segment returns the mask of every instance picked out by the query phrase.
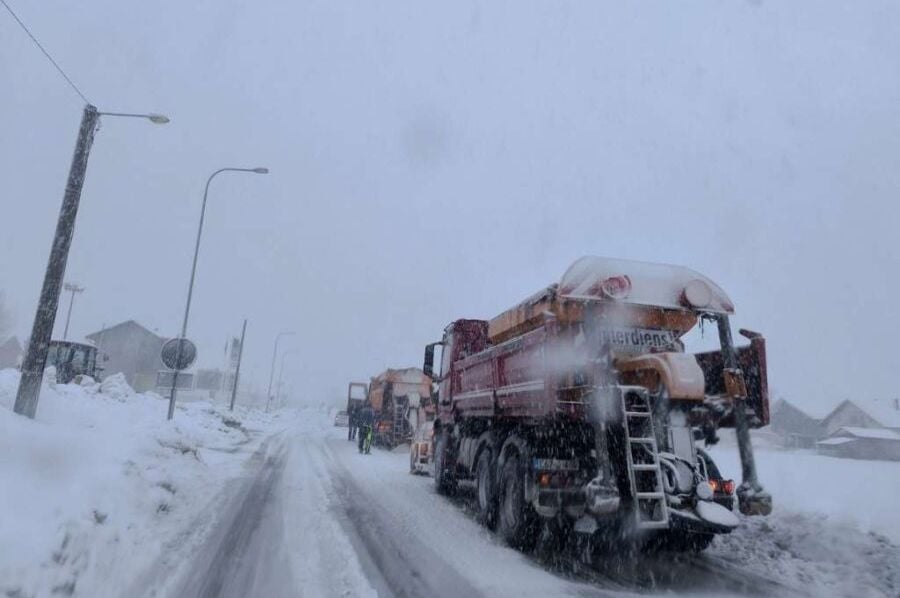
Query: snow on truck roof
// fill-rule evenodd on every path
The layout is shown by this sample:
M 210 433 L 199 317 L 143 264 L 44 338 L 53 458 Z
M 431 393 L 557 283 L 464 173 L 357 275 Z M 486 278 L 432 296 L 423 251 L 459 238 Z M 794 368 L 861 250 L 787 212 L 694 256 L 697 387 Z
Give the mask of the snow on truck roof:
M 724 291 L 709 278 L 691 269 L 681 266 L 593 256 L 585 256 L 573 263 L 563 275 L 558 287 L 558 293 L 561 297 L 586 300 L 611 299 L 626 303 L 679 309 L 692 308 L 705 311 L 731 314 L 734 310 L 733 303 Z

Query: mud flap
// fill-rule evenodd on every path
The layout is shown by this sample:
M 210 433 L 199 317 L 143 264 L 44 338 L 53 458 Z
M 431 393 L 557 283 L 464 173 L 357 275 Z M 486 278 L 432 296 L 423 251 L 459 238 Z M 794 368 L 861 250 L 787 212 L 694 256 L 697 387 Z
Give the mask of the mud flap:
M 761 488 L 755 489 L 747 485 L 742 484 L 737 491 L 739 507 L 740 512 L 745 515 L 752 516 L 758 515 L 765 516 L 771 514 L 773 508 L 773 504 L 771 495 Z

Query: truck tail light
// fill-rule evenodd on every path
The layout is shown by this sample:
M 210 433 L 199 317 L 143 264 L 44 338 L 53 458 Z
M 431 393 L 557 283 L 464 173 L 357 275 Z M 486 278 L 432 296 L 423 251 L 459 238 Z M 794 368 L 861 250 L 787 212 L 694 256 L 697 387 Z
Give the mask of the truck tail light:
M 725 480 L 711 479 L 707 481 L 714 493 L 721 492 L 731 496 L 735 490 L 735 482 L 732 480 Z
M 623 299 L 627 297 L 633 287 L 630 278 L 626 275 L 618 275 L 607 278 L 600 283 L 600 289 L 603 294 L 612 299 Z
M 538 477 L 538 484 L 544 488 L 549 487 L 551 483 L 552 475 L 550 472 L 541 472 Z
M 712 290 L 706 282 L 698 279 L 694 279 L 687 283 L 682 292 L 682 303 L 690 307 L 700 309 L 708 307 L 712 302 L 713 297 Z

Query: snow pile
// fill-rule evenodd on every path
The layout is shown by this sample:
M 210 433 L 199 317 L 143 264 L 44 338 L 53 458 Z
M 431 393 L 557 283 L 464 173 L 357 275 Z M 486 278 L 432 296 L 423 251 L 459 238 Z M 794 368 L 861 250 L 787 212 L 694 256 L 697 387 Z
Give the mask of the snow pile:
M 165 543 L 191 522 L 228 479 L 238 474 L 242 463 L 262 435 L 251 431 L 271 431 L 277 423 L 264 414 L 238 409 L 232 414 L 205 401 L 180 406 L 172 423 L 166 421 L 167 402 L 152 394 L 136 394 L 121 376 L 110 376 L 101 385 L 87 378 L 69 385 L 44 384 L 34 422 L 11 412 L 20 374 L 14 370 L 0 370 L 0 513 L 0 594 L 14 596 L 117 596 L 136 574 L 159 556 Z
M 900 463 L 840 459 L 803 451 L 776 450 L 759 446 L 755 452 L 760 480 L 773 497 L 774 511 L 769 517 L 742 517 L 741 527 L 729 535 L 719 537 L 706 555 L 809 592 L 813 595 L 832 596 L 897 596 L 900 591 L 900 512 L 895 503 L 900 490 Z M 740 466 L 736 448 L 727 437 L 710 452 L 724 476 L 740 480 Z
M 781 511 L 777 511 L 767 518 L 758 517 L 744 518 L 741 528 L 729 535 L 719 537 L 708 553 L 709 558 L 752 572 L 814 596 L 853 596 L 866 597 L 897 596 L 900 589 L 900 548 L 884 536 L 875 532 L 864 532 L 849 523 L 836 521 L 825 515 Z
M 104 379 L 100 385 L 99 390 L 108 397 L 120 400 L 124 400 L 135 394 L 127 382 L 123 373 L 116 373 Z

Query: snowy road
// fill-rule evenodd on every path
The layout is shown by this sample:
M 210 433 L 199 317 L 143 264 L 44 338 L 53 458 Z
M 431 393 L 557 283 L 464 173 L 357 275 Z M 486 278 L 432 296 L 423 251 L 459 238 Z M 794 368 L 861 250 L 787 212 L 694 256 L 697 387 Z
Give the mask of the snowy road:
M 642 560 L 636 567 L 617 562 L 589 571 L 572 563 L 556 570 L 509 548 L 473 520 L 467 498 L 450 501 L 435 494 L 430 479 L 407 474 L 405 454 L 379 451 L 364 457 L 343 437 L 347 429 L 326 429 L 311 425 L 269 438 L 251 459 L 245 476 L 221 498 L 221 515 L 180 569 L 180 578 L 167 595 L 234 598 L 252 596 L 396 596 L 400 597 L 503 596 L 621 596 L 653 590 L 696 593 L 790 594 L 789 588 L 730 565 L 718 568 L 716 559 L 708 556 Z

